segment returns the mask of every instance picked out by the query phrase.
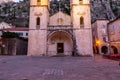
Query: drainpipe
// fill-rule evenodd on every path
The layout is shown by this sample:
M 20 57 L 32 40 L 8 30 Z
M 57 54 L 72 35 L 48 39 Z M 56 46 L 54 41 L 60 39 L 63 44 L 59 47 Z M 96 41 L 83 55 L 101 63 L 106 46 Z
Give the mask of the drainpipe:
M 108 37 L 107 35 L 108 41 L 107 40 L 108 46 L 108 54 L 112 53 L 111 52 L 111 43 L 110 39 L 109 26 L 108 27 L 109 22 L 107 25 L 107 33 Z

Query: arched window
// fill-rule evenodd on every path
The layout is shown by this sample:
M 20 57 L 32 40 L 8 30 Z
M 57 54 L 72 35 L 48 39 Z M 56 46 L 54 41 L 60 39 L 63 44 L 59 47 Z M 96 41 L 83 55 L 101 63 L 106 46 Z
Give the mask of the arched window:
M 117 54 L 118 54 L 118 50 L 117 47 L 113 46 L 111 46 L 111 49 L 112 53 Z
M 84 17 L 82 17 L 84 16 L 80 17 L 80 27 L 83 28 L 84 28 Z
M 101 51 L 102 53 L 107 54 L 108 52 L 108 47 L 104 46 L 102 46 Z
M 83 0 L 79 0 L 79 3 L 82 4 L 83 2 Z
M 40 17 L 37 17 L 36 20 L 36 29 L 40 29 Z
M 41 0 L 37 0 L 37 5 L 40 5 L 41 4 Z

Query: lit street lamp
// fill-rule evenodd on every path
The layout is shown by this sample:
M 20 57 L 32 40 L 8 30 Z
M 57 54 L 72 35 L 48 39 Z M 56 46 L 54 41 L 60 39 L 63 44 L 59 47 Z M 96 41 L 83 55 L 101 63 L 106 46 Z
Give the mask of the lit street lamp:
M 99 46 L 101 45 L 101 42 L 98 38 L 96 41 L 96 45 Z

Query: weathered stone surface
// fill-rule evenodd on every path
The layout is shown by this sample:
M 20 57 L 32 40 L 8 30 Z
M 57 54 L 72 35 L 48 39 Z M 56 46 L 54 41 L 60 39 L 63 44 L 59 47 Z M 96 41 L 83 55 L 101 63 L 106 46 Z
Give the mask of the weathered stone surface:
M 101 58 L 103 57 L 95 56 L 94 58 L 92 57 L 35 57 L 17 56 L 11 56 L 9 57 L 5 56 L 1 56 L 0 59 L 0 80 L 119 80 L 120 76 L 120 66 L 119 66 L 117 61 L 113 61 L 105 59 Z M 5 62 L 7 63 L 2 63 Z
M 27 55 L 27 49 L 28 45 L 27 41 L 21 40 L 22 39 L 12 38 L 5 38 L 3 41 L 3 45 L 5 45 L 5 47 L 1 47 L 1 51 L 0 55 Z
M 30 29 L 29 33 L 28 50 L 28 55 L 31 56 L 40 56 L 44 55 L 51 56 L 58 55 L 61 53 L 64 55 L 70 55 L 74 54 L 79 55 L 86 55 L 93 56 L 92 41 L 92 32 L 91 25 L 90 8 L 90 1 L 88 0 L 83 0 L 81 4 L 79 1 L 80 0 L 72 0 L 70 4 L 71 4 L 71 16 L 67 15 L 60 11 L 54 15 L 53 16 L 49 16 L 48 8 L 49 6 L 47 3 L 50 1 L 45 1 L 46 3 L 46 5 L 43 6 L 42 0 L 40 5 L 37 4 L 37 1 L 33 0 L 31 0 L 30 13 L 30 24 L 29 29 Z M 51 30 L 50 32 L 49 27 L 51 26 L 59 28 L 57 29 Z M 38 22 L 37 18 L 40 18 L 39 25 L 37 24 Z M 63 27 L 66 26 L 66 28 L 65 29 L 61 28 L 63 29 L 60 28 Z M 71 29 L 67 29 L 67 27 L 71 27 Z M 37 29 L 37 27 L 38 26 L 41 28 Z M 82 24 L 80 23 L 81 21 L 82 23 Z M 82 21 L 81 19 L 82 17 Z M 84 27 L 81 27 L 82 26 Z M 58 45 L 59 44 L 61 45 Z

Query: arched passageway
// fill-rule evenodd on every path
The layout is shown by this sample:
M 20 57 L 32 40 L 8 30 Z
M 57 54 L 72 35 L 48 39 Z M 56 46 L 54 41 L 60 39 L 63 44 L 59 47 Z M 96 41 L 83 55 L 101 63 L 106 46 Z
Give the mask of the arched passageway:
M 107 54 L 108 52 L 108 47 L 104 46 L 102 46 L 101 51 L 102 53 Z
M 118 54 L 118 50 L 115 46 L 111 46 L 112 50 L 112 53 L 117 54 Z
M 52 55 L 50 56 L 55 55 L 71 55 L 73 50 L 73 44 L 72 39 L 70 34 L 65 31 L 56 31 L 52 33 L 48 36 L 47 50 L 48 55 Z

